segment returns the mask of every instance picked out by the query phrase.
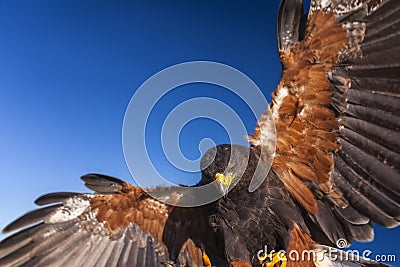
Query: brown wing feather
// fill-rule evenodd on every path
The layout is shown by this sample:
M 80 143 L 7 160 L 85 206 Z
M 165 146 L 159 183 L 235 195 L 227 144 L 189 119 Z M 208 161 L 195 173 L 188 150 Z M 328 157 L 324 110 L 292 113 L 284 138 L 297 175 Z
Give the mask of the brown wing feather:
M 113 231 L 124 228 L 131 223 L 134 223 L 141 227 L 144 231 L 149 233 L 161 240 L 162 235 L 166 220 L 168 219 L 168 215 L 172 209 L 172 207 L 159 202 L 148 196 L 146 192 L 142 189 L 125 183 L 123 190 L 123 193 L 108 195 L 96 195 L 91 199 L 90 204 L 91 209 L 96 215 L 97 221 L 105 223 L 103 224 L 108 230 Z
M 189 208 L 182 211 L 151 198 L 144 190 L 112 177 L 90 174 L 82 178 L 88 187 L 107 194 L 52 193 L 37 199 L 37 204 L 48 206 L 25 215 L 13 222 L 2 231 L 6 232 L 17 230 L 19 231 L 0 242 L 0 266 L 20 265 L 25 263 L 48 264 L 66 264 L 79 266 L 91 263 L 110 266 L 122 265 L 141 266 L 160 266 L 161 262 L 168 262 L 172 259 L 179 264 L 190 264 L 190 266 L 202 266 L 201 249 L 189 238 L 194 237 L 191 226 L 197 226 L 196 231 L 202 233 L 204 225 L 194 222 L 199 217 L 194 216 Z M 202 236 L 205 242 L 208 237 Z
M 317 203 L 313 193 L 307 186 L 307 181 L 312 181 L 325 185 L 324 189 L 325 193 L 336 192 L 326 185 L 330 178 L 330 173 L 333 167 L 333 159 L 330 155 L 339 149 L 339 145 L 337 141 L 338 134 L 334 132 L 337 125 L 334 111 L 329 108 L 331 101 L 331 87 L 328 78 L 328 71 L 338 62 L 339 52 L 345 48 L 348 42 L 347 32 L 340 23 L 335 23 L 335 13 L 326 13 L 319 10 L 310 15 L 307 34 L 304 40 L 297 43 L 287 52 L 281 51 L 281 60 L 283 64 L 283 71 L 281 81 L 273 95 L 273 99 L 269 109 L 274 120 L 276 129 L 276 152 L 272 167 L 273 171 L 277 173 L 291 194 L 312 214 L 317 214 Z M 250 140 L 254 145 L 260 145 L 263 121 L 260 121 L 254 133 Z M 337 198 L 339 194 L 335 193 L 335 197 L 340 204 L 344 203 Z

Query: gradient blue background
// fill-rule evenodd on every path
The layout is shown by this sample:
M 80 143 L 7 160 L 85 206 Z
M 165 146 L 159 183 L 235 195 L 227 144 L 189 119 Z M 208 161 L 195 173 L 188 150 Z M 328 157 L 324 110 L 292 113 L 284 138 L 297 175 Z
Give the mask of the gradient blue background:
M 0 228 L 28 210 L 35 208 L 33 200 L 42 194 L 54 191 L 88 191 L 79 179 L 82 174 L 93 172 L 104 173 L 132 181 L 124 160 L 121 141 L 122 124 L 125 110 L 136 89 L 149 77 L 162 69 L 175 64 L 195 60 L 206 60 L 220 62 L 238 69 L 246 74 L 261 88 L 268 99 L 279 80 L 281 68 L 276 47 L 276 18 L 279 1 L 149 1 L 145 4 L 124 1 L 40 0 L 0 0 L 0 175 L 1 179 L 0 210 Z M 161 106 L 153 115 L 154 147 L 150 149 L 161 169 L 168 164 L 163 161 L 157 132 L 167 112 L 183 100 L 199 96 L 207 96 L 217 98 L 238 109 L 249 132 L 251 133 L 256 120 L 239 100 L 216 87 L 196 84 L 188 86 L 186 90 L 173 92 L 168 96 L 167 104 Z M 198 141 L 205 137 L 213 138 L 216 143 L 229 142 L 227 133 L 215 123 L 204 120 L 191 123 L 183 130 L 180 139 L 182 150 L 188 158 L 199 158 Z M 395 254 L 400 259 L 399 247 L 400 233 L 398 229 L 387 230 L 377 227 L 375 241 L 367 244 L 354 244 L 351 249 L 370 249 L 375 253 Z M 177 181 L 192 185 L 199 176 L 195 174 L 182 177 L 172 177 Z

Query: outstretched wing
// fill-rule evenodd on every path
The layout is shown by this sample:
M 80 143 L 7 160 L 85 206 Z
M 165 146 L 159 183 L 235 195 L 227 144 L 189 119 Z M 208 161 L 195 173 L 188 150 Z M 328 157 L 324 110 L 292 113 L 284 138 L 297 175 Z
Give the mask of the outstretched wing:
M 15 266 L 28 265 L 47 266 L 51 265 L 64 266 L 163 266 L 202 266 L 202 253 L 200 247 L 195 245 L 196 236 L 202 235 L 204 242 L 208 239 L 203 224 L 199 223 L 201 214 L 194 214 L 192 209 L 175 208 L 162 203 L 150 197 L 144 190 L 112 177 L 94 174 L 90 174 L 82 177 L 87 187 L 94 190 L 96 194 L 66 193 L 53 193 L 45 195 L 36 200 L 36 204 L 46 207 L 28 213 L 8 225 L 2 232 L 19 231 L 0 242 L 0 266 Z M 173 188 L 159 189 L 164 190 L 170 197 L 174 197 Z M 196 230 L 194 236 L 192 229 Z
M 318 242 L 333 245 L 340 238 L 368 241 L 374 237 L 370 220 L 386 227 L 394 227 L 400 224 L 400 37 L 400 2 L 396 0 L 312 0 L 306 28 L 302 39 L 301 0 L 283 0 L 281 4 L 279 28 L 279 47 L 283 69 L 282 78 L 275 92 L 267 113 L 263 114 L 250 140 L 254 146 L 268 147 L 272 119 L 276 127 L 276 150 L 272 170 L 291 194 L 308 212 L 311 235 Z

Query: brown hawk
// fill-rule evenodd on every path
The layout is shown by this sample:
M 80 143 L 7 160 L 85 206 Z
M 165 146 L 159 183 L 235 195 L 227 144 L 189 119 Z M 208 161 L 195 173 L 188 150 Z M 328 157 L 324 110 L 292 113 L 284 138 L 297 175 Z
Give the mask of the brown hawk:
M 332 257 L 325 252 L 342 239 L 368 241 L 373 239 L 372 221 L 389 228 L 400 224 L 400 2 L 396 0 L 313 0 L 308 15 L 304 14 L 301 0 L 282 0 L 279 14 L 278 35 L 280 57 L 283 68 L 282 77 L 266 113 L 262 115 L 253 134 L 248 136 L 252 146 L 220 145 L 209 150 L 201 160 L 202 178 L 197 187 L 217 180 L 216 189 L 225 193 L 224 197 L 204 206 L 187 208 L 168 205 L 150 196 L 149 192 L 112 177 L 90 173 L 81 178 L 87 187 L 96 192 L 91 194 L 60 192 L 45 195 L 36 200 L 36 204 L 44 207 L 27 213 L 7 226 L 2 232 L 17 232 L 0 242 L 0 266 L 269 266 L 384 266 L 366 259 L 349 257 L 345 252 L 338 251 L 339 257 Z M 181 198 L 172 187 L 150 189 L 152 193 L 180 202 Z M 294 259 L 279 251 L 313 252 L 315 257 Z M 263 182 L 254 190 L 249 190 L 253 178 Z M 260 252 L 265 246 L 274 251 L 269 255 Z M 272 136 L 276 136 L 276 142 L 271 141 Z

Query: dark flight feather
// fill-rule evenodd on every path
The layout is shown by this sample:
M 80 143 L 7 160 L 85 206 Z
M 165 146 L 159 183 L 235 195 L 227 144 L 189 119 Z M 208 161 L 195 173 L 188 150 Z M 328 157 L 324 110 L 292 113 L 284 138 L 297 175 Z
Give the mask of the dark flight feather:
M 58 204 L 46 207 L 29 212 L 17 219 L 8 225 L 3 229 L 3 233 L 7 233 L 26 226 L 39 222 L 62 206 L 61 204 Z
M 301 0 L 281 0 L 278 16 L 278 46 L 279 50 L 288 50 L 296 43 L 304 37 L 305 27 L 305 22 L 303 19 L 305 15 L 303 10 L 304 8 Z

